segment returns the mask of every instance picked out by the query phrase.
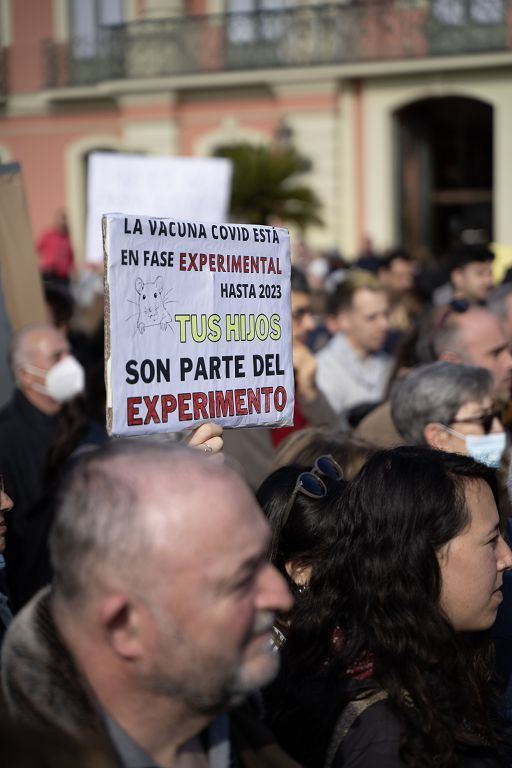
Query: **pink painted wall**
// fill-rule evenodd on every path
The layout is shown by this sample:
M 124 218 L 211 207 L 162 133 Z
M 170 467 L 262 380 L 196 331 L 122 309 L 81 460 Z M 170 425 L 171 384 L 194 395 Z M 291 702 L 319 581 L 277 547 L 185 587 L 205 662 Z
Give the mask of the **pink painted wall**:
M 42 87 L 41 48 L 41 40 L 53 38 L 53 23 L 52 0 L 16 0 L 10 4 L 12 17 L 12 35 L 13 43 L 9 52 L 9 85 L 11 93 L 24 93 L 37 91 Z
M 67 206 L 65 170 L 65 156 L 67 148 L 74 142 L 93 134 L 105 134 L 118 137 L 120 133 L 117 115 L 109 116 L 90 114 L 86 116 L 74 117 L 40 117 L 12 118 L 6 123 L 0 122 L 0 144 L 10 150 L 12 160 L 21 163 L 25 190 L 31 221 L 33 238 L 37 238 L 41 231 L 52 222 L 57 208 Z
M 276 99 L 270 95 L 266 98 L 241 98 L 198 101 L 192 104 L 185 104 L 179 107 L 177 116 L 180 127 L 181 153 L 185 155 L 196 155 L 196 144 L 203 135 L 217 129 L 228 115 L 234 118 L 241 127 L 257 131 L 266 139 L 272 139 L 282 118 L 293 114 L 294 111 L 303 112 L 331 111 L 336 108 L 337 97 L 333 95 L 315 95 L 313 85 L 311 93 L 299 97 Z
M 279 99 L 270 94 L 262 97 L 240 96 L 240 92 L 232 98 L 222 97 L 218 99 L 209 97 L 173 104 L 166 103 L 137 106 L 131 105 L 112 112 L 85 112 L 31 117 L 11 116 L 0 120 L 0 145 L 8 149 L 11 159 L 21 164 L 34 240 L 53 219 L 57 208 L 68 206 L 65 163 L 67 150 L 74 143 L 96 134 L 121 138 L 121 121 L 150 119 L 177 122 L 180 138 L 179 154 L 195 155 L 198 140 L 205 134 L 217 130 L 226 116 L 232 115 L 241 127 L 256 131 L 269 140 L 274 136 L 281 119 L 296 112 L 336 109 L 335 97 L 314 94 L 313 89 L 310 94 L 299 97 Z M 53 0 L 15 0 L 11 3 L 13 43 L 9 52 L 10 94 L 36 92 L 42 88 L 41 55 L 41 40 L 53 38 Z M 187 0 L 187 11 L 196 14 L 207 11 L 206 0 Z M 136 11 L 143 17 L 146 4 L 145 0 L 137 0 Z
M 124 109 L 122 113 L 83 113 L 79 115 L 61 115 L 34 117 L 13 117 L 0 122 L 0 144 L 9 150 L 11 159 L 21 163 L 34 239 L 52 221 L 56 210 L 68 204 L 65 173 L 66 150 L 72 143 L 92 135 L 109 135 L 117 138 L 121 136 L 121 120 L 153 119 L 176 120 L 180 131 L 179 154 L 190 156 L 197 154 L 196 147 L 198 141 L 206 133 L 217 130 L 226 115 L 232 115 L 241 127 L 256 131 L 268 140 L 272 139 L 283 116 L 299 111 L 332 109 L 335 104 L 334 97 L 312 94 L 298 98 L 277 100 L 272 97 L 214 101 L 206 100 L 190 104 L 134 106 Z
M 185 14 L 190 15 L 201 15 L 208 14 L 208 5 L 207 0 L 186 0 L 185 5 Z

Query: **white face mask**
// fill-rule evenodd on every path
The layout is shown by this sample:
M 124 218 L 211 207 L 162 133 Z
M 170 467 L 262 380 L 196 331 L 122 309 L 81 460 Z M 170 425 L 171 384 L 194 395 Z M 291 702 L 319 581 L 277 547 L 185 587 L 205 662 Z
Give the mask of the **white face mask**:
M 482 463 L 493 468 L 499 468 L 506 448 L 506 436 L 505 431 L 480 435 L 464 435 L 444 425 L 442 425 L 445 430 L 465 441 L 467 451 L 469 456 Z
M 39 387 L 33 383 L 33 388 L 49 396 L 58 403 L 65 403 L 84 391 L 85 381 L 85 373 L 81 364 L 72 355 L 67 355 L 58 362 L 47 371 L 32 365 L 24 365 L 27 370 L 32 370 L 45 375 L 45 387 Z

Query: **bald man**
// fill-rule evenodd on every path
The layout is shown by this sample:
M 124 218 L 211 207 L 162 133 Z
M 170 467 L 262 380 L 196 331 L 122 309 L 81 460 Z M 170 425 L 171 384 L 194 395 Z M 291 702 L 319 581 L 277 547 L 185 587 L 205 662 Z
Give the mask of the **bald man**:
M 512 373 L 512 355 L 510 351 L 510 343 L 506 335 L 502 324 L 496 316 L 485 308 L 472 307 L 463 313 L 450 312 L 435 332 L 432 341 L 433 350 L 437 359 L 476 366 L 487 369 L 493 377 L 493 397 L 505 405 L 511 397 Z
M 270 643 L 275 612 L 291 609 L 291 598 L 280 574 L 264 559 L 270 531 L 249 489 L 235 473 L 194 450 L 141 441 L 119 440 L 88 456 L 75 467 L 61 497 L 50 544 L 55 575 L 53 587 L 37 594 L 12 623 L 4 643 L 2 676 L 4 696 L 11 714 L 19 723 L 36 728 L 55 727 L 79 739 L 106 738 L 122 766 L 166 767 L 247 765 L 245 749 L 252 751 L 251 765 L 258 765 L 260 729 L 244 728 L 244 738 L 226 712 L 274 676 L 279 660 Z M 291 761 L 266 742 L 264 764 L 289 765 Z M 251 744 L 241 742 L 252 732 Z

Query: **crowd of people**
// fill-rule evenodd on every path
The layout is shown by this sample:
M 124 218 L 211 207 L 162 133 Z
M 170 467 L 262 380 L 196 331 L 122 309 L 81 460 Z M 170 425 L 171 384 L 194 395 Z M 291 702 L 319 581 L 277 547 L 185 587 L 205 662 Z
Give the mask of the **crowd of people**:
M 177 437 L 109 439 L 105 429 L 102 316 L 96 310 L 101 291 L 84 290 L 66 255 L 66 275 L 42 261 L 49 323 L 23 330 L 13 337 L 10 363 L 17 388 L 0 413 L 0 605 L 2 753 L 7 766 L 64 765 L 135 768 L 298 768 L 505 768 L 512 765 L 512 636 L 510 431 L 512 419 L 512 283 L 493 284 L 493 253 L 486 245 L 460 245 L 436 280 L 404 250 L 364 255 L 353 265 L 325 255 L 291 267 L 291 319 L 295 398 L 293 427 L 224 429 L 210 422 Z M 49 241 L 60 254 L 61 237 Z

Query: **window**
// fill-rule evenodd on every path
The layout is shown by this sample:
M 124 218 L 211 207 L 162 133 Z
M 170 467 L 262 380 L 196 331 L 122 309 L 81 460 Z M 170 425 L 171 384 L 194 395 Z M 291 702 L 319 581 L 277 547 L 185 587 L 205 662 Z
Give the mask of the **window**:
M 433 15 L 440 22 L 448 26 L 461 26 L 471 22 L 478 24 L 499 24 L 504 22 L 505 14 L 505 0 L 433 0 Z
M 236 44 L 252 43 L 258 41 L 272 42 L 281 39 L 284 33 L 285 23 L 281 15 L 275 11 L 285 10 L 288 4 L 287 0 L 229 0 L 228 9 L 233 15 L 229 23 L 229 41 Z
M 70 0 L 71 35 L 73 42 L 74 53 L 76 58 L 91 58 L 97 55 L 102 28 L 118 24 L 123 21 L 123 0 Z
M 504 22 L 505 12 L 505 4 L 504 0 L 473 0 L 470 4 L 470 14 L 472 21 L 481 24 L 498 24 Z

